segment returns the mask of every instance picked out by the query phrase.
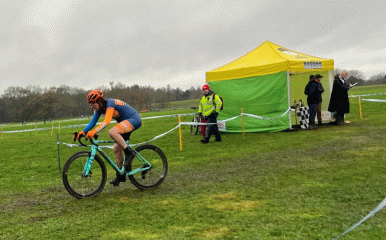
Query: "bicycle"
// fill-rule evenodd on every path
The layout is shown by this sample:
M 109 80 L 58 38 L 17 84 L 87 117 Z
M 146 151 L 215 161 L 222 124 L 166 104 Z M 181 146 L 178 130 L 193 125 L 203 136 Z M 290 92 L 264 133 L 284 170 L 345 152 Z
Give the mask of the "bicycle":
M 200 125 L 196 124 L 192 125 L 191 126 L 191 134 L 196 135 L 197 135 L 199 131 Z M 201 116 L 200 118 L 199 114 L 196 114 L 193 119 L 192 122 L 195 123 L 200 123 L 201 121 Z
M 81 151 L 72 155 L 65 163 L 62 174 L 62 179 L 66 190 L 73 196 L 79 199 L 96 196 L 102 191 L 106 183 L 107 175 L 107 170 L 105 165 L 100 156 L 96 154 L 98 152 L 109 164 L 115 171 L 121 175 L 126 175 L 135 187 L 141 190 L 155 188 L 162 184 L 166 177 L 168 169 L 168 165 L 166 157 L 160 148 L 150 144 L 141 145 L 134 149 L 129 146 L 129 141 L 126 142 L 132 152 L 123 164 L 122 168 L 119 168 L 101 148 L 99 143 L 116 143 L 112 140 L 102 141 L 97 140 L 98 136 L 94 136 L 94 140 L 90 138 L 91 146 L 86 145 L 81 140 L 84 136 L 78 139 L 81 146 L 90 147 L 90 151 Z

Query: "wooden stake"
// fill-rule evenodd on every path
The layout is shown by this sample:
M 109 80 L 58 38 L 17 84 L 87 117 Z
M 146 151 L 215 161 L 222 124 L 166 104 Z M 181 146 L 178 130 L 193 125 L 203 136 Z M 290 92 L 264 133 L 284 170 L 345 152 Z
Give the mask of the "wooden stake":
M 360 115 L 360 119 L 362 119 L 362 111 L 361 102 L 361 98 L 359 95 L 359 109 Z

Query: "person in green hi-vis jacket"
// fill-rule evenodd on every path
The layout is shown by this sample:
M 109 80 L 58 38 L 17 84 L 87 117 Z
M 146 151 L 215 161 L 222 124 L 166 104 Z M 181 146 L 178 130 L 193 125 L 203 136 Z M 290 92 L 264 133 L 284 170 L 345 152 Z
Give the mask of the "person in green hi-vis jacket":
M 222 105 L 222 101 L 220 97 L 211 90 L 210 89 L 209 85 L 205 84 L 204 86 L 203 84 L 202 90 L 204 94 L 200 101 L 198 112 L 200 116 L 201 116 L 208 121 L 208 127 L 206 128 L 206 132 L 205 137 L 200 141 L 203 143 L 208 143 L 211 136 L 213 133 L 215 136 L 215 141 L 217 142 L 221 142 L 221 137 L 217 124 L 217 118 L 218 114 L 221 109 Z

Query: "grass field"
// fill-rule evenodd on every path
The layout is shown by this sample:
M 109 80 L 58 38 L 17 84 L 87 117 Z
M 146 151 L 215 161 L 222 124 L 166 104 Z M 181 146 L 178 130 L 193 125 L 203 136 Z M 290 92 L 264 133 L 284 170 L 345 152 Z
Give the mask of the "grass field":
M 183 151 L 179 151 L 179 138 L 177 130 L 153 142 L 165 152 L 169 162 L 169 173 L 164 183 L 156 189 L 141 191 L 135 188 L 129 181 L 114 188 L 108 184 L 97 197 L 80 200 L 71 197 L 63 187 L 58 164 L 58 149 L 56 143 L 57 128 L 51 137 L 51 130 L 22 133 L 8 133 L 0 136 L 1 155 L 0 160 L 0 239 L 247 239 L 333 239 L 364 217 L 385 198 L 386 167 L 385 150 L 385 103 L 362 102 L 363 119 L 359 118 L 358 98 L 351 98 L 351 112 L 346 117 L 352 123 L 344 126 L 323 126 L 315 131 L 302 131 L 271 133 L 247 133 L 243 139 L 242 134 L 223 134 L 223 143 L 210 142 L 206 145 L 200 144 L 200 135 L 191 135 L 188 126 L 182 126 Z M 386 235 L 386 214 L 381 211 L 341 239 L 384 239 Z M 162 118 L 153 120 L 145 120 L 143 126 L 131 136 L 133 144 L 146 141 L 175 127 L 178 123 L 177 118 Z M 66 126 L 87 123 L 87 119 L 81 121 L 63 121 L 59 136 L 62 142 L 72 143 L 72 133 L 83 128 L 63 128 Z M 354 87 L 349 94 L 386 93 L 386 86 Z M 68 157 L 84 148 L 60 146 L 61 166 Z M 169 112 L 143 113 L 143 117 L 150 116 L 194 112 L 189 109 Z M 183 117 L 181 121 L 190 121 L 192 117 Z M 108 180 L 114 178 L 113 173 L 109 171 Z M 100 138 L 107 138 L 105 129 Z M 22 128 L 15 126 L 4 130 Z M 386 98 L 381 95 L 370 98 Z

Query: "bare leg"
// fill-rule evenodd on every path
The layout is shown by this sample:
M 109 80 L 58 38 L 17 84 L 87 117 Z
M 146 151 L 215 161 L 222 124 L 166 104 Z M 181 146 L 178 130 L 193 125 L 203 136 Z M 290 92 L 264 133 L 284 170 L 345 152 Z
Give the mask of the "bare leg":
M 117 164 L 118 168 L 122 168 L 123 160 L 123 155 L 122 151 L 127 147 L 127 145 L 125 141 L 121 135 L 119 129 L 115 128 L 113 128 L 109 130 L 109 134 L 112 139 L 116 141 L 116 144 L 114 144 L 113 149 L 116 158 Z
M 113 147 L 113 150 L 115 155 L 118 168 L 122 168 L 123 161 L 123 157 L 122 150 L 123 150 L 116 142 Z

